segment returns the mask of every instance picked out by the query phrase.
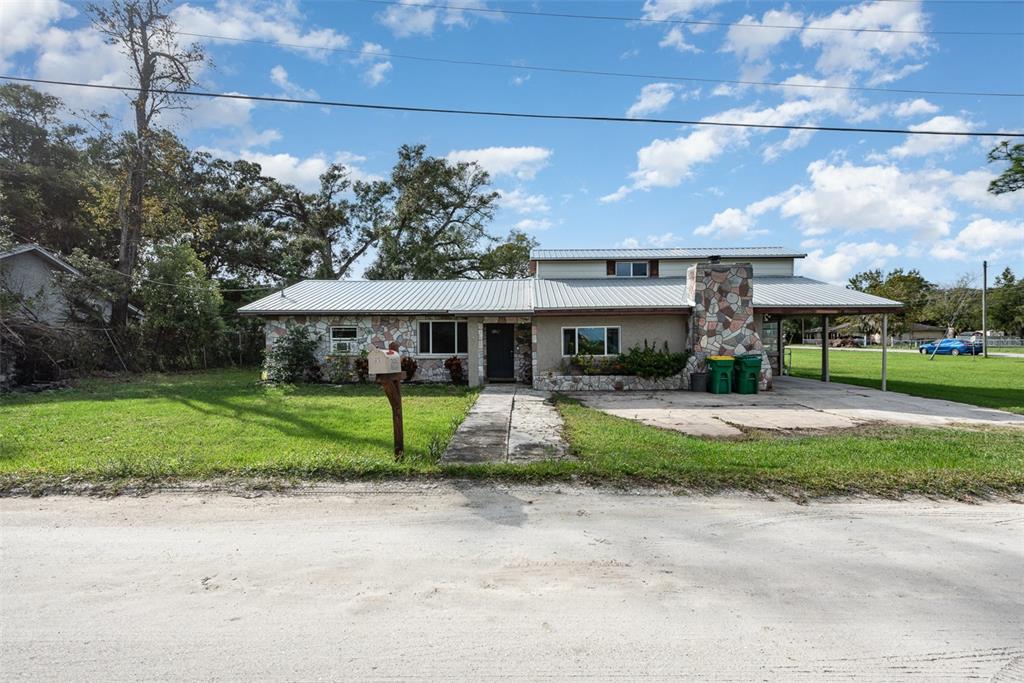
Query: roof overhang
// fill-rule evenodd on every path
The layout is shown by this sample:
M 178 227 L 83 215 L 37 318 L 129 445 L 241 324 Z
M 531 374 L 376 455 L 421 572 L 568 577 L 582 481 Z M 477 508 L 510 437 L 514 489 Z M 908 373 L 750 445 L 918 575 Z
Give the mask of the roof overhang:
M 903 306 L 832 306 L 828 307 L 798 306 L 791 307 L 779 306 L 770 306 L 762 307 L 754 305 L 754 309 L 756 313 L 776 315 L 793 315 L 797 316 L 810 315 L 852 315 L 886 313 L 898 313 L 903 311 Z
M 538 309 L 532 314 L 536 317 L 602 315 L 618 315 L 622 316 L 633 315 L 688 315 L 693 307 L 685 307 L 648 307 L 604 308 L 576 308 L 554 309 Z

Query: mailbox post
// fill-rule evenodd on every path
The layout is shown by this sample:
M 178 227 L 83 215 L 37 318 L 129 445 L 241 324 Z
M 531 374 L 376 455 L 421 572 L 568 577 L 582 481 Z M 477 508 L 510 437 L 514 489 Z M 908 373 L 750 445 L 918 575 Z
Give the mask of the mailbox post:
M 392 342 L 388 350 L 384 350 L 375 348 L 370 351 L 368 357 L 368 373 L 375 375 L 376 380 L 382 387 L 391 405 L 393 422 L 394 453 L 397 459 L 402 459 L 404 452 L 404 435 L 400 384 L 403 374 L 401 367 L 401 359 L 396 343 Z

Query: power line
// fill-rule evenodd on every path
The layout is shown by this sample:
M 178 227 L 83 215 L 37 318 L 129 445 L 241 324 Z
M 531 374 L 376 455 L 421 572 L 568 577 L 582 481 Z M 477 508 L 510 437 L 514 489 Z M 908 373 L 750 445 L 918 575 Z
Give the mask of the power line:
M 403 105 L 392 105 L 250 95 L 186 90 L 178 91 L 152 88 L 148 91 L 155 94 L 291 104 L 298 104 L 355 109 L 406 112 L 544 120 L 549 120 L 708 126 L 776 130 L 800 130 L 830 132 L 843 132 L 966 137 L 988 137 L 1009 138 L 1024 137 L 1024 132 L 991 132 L 918 130 L 883 128 L 730 122 L 725 121 L 648 118 L 633 118 L 617 116 L 539 113 L 428 107 Z M 139 87 L 74 82 L 0 75 L 0 79 L 19 82 L 76 87 L 125 92 L 140 92 Z
M 977 97 L 1024 97 L 1024 93 L 908 89 L 824 84 L 790 83 L 722 79 L 703 77 L 595 70 L 565 67 L 517 65 L 494 62 L 423 56 L 379 51 L 316 46 L 255 39 L 238 38 L 211 34 L 180 32 L 178 34 L 193 37 L 316 51 L 326 51 L 357 55 L 368 55 L 385 59 L 393 58 L 425 62 L 484 67 L 520 71 L 528 71 L 653 80 L 661 80 L 706 83 L 719 83 L 752 86 L 818 89 L 924 95 L 972 96 Z
M 751 29 L 755 28 L 866 33 L 960 36 L 1004 36 L 1011 37 L 1024 36 L 1024 32 L 964 31 L 927 31 L 895 29 L 811 26 L 803 25 L 751 24 L 705 20 L 685 19 L 660 19 L 602 15 L 503 9 L 493 8 L 435 4 L 409 4 L 395 0 L 358 0 L 363 3 L 411 8 L 437 9 L 483 13 L 594 20 L 662 24 L 730 27 Z

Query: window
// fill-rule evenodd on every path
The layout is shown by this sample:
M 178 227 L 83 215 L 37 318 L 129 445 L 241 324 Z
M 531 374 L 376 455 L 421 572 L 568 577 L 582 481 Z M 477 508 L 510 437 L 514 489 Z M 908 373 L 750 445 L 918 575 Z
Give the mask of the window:
M 357 331 L 355 327 L 331 327 L 330 332 L 330 352 L 335 353 L 350 354 L 356 351 L 357 344 L 356 340 L 357 336 Z
M 648 262 L 644 261 L 636 262 L 615 262 L 615 277 L 648 277 Z
M 449 355 L 459 353 L 468 353 L 468 326 L 466 322 L 448 321 L 421 321 L 419 325 L 419 344 L 418 353 L 422 355 Z
M 578 355 L 616 355 L 620 353 L 620 327 L 579 327 L 577 328 L 562 328 L 562 356 Z

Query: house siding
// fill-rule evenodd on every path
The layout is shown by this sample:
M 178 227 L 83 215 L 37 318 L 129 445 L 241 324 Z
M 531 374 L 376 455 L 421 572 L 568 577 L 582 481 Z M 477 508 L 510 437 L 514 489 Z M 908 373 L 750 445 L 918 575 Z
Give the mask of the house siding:
M 68 304 L 56 280 L 57 274 L 54 269 L 45 259 L 35 252 L 27 251 L 0 260 L 0 279 L 8 290 L 21 296 L 32 311 L 42 322 L 54 325 L 66 322 L 69 311 Z
M 624 352 L 634 345 L 641 345 L 646 341 L 659 347 L 666 342 L 672 352 L 683 352 L 687 347 L 688 316 L 676 314 L 607 316 L 592 314 L 593 315 L 539 316 L 533 321 L 536 329 L 536 374 L 559 373 L 562 365 L 561 336 L 562 327 L 615 326 L 620 328 L 620 349 Z
M 536 277 L 542 279 L 581 279 L 615 277 L 607 274 L 606 260 L 567 260 L 563 261 L 537 261 Z M 749 263 L 753 265 L 754 276 L 792 276 L 794 272 L 794 258 L 765 258 L 763 259 L 722 259 L 722 264 Z M 658 259 L 658 276 L 663 278 L 678 277 L 685 277 L 688 268 L 698 263 L 698 259 Z

